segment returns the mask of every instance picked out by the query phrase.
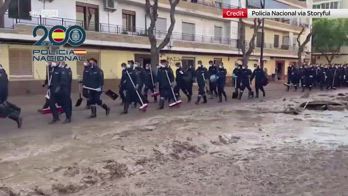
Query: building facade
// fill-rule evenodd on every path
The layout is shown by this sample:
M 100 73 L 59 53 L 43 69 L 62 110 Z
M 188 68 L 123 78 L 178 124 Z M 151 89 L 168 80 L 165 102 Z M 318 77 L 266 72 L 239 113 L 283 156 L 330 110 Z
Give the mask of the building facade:
M 313 8 L 316 9 L 348 9 L 348 0 L 313 0 Z M 332 63 L 336 64 L 347 64 L 348 62 L 348 46 L 343 46 L 340 51 L 338 55 L 333 59 Z M 312 56 L 312 61 L 319 64 L 327 64 L 328 62 L 325 57 L 319 53 L 315 53 L 315 50 Z
M 79 49 L 85 49 L 88 57 L 96 58 L 104 71 L 107 87 L 117 89 L 117 82 L 121 76 L 121 63 L 131 59 L 143 64 L 150 63 L 149 42 L 145 32 L 151 22 L 146 14 L 144 6 L 145 0 L 55 0 L 51 1 L 37 0 L 13 0 L 20 3 L 21 13 L 11 13 L 12 9 L 0 19 L 0 62 L 9 73 L 12 94 L 38 93 L 43 91 L 39 87 L 46 74 L 46 62 L 32 62 L 32 49 L 47 49 L 47 47 L 32 46 L 37 39 L 32 36 L 33 27 L 40 24 L 50 27 L 57 25 L 69 26 L 78 24 L 86 30 L 87 38 L 85 42 Z M 216 62 L 223 62 L 228 71 L 228 75 L 231 76 L 235 62 L 241 58 L 241 52 L 238 48 L 239 30 L 239 23 L 237 19 L 225 19 L 221 18 L 222 8 L 235 8 L 239 6 L 248 7 L 246 0 L 239 1 L 235 0 L 224 1 L 206 0 L 181 0 L 176 9 L 176 22 L 170 43 L 161 51 L 160 59 L 167 59 L 173 67 L 176 62 L 181 62 L 184 66 L 196 64 L 199 59 L 207 66 L 210 59 Z M 309 22 L 297 20 L 265 20 L 265 50 L 264 54 L 265 64 L 269 74 L 273 74 L 277 71 L 278 75 L 285 76 L 286 68 L 290 63 L 297 61 L 297 50 L 296 39 L 302 28 L 301 24 L 308 28 Z M 156 26 L 156 36 L 159 40 L 163 39 L 170 24 L 169 5 L 168 0 L 159 0 L 159 16 Z M 287 1 L 283 0 L 272 0 L 270 6 L 281 6 L 289 8 L 306 8 L 305 4 L 296 0 Z M 42 10 L 58 10 L 58 17 L 49 18 L 30 16 L 29 12 L 36 12 Z M 81 78 L 83 67 L 82 62 L 67 62 L 72 69 L 74 80 Z M 249 64 L 251 68 L 258 61 L 260 50 L 260 35 L 258 33 L 257 46 Z M 246 39 L 250 39 L 252 32 L 252 20 L 244 20 L 248 27 L 246 31 Z M 305 39 L 305 33 L 300 39 Z

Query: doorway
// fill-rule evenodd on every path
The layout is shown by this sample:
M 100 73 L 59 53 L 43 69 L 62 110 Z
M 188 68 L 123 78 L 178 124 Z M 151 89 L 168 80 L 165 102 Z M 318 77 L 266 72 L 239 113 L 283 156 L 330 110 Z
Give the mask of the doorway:
M 147 64 L 151 64 L 151 56 L 148 54 L 135 54 L 135 62 L 141 63 L 140 64 L 141 67 L 145 68 L 146 63 Z M 154 68 L 156 67 L 151 67 Z
M 284 79 L 284 73 L 285 65 L 285 61 L 276 61 L 275 72 L 275 78 L 276 80 L 280 80 Z

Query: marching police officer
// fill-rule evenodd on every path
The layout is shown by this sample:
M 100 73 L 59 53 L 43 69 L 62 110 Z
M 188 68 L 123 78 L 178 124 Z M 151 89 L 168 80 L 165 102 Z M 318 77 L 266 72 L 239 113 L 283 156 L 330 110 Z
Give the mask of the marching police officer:
M 241 76 L 241 85 L 240 89 L 241 89 L 239 96 L 240 101 L 241 100 L 243 93 L 246 87 L 248 89 L 249 93 L 248 97 L 251 98 L 253 97 L 253 92 L 250 86 L 250 78 L 252 74 L 252 72 L 248 67 L 247 65 L 243 65 L 243 67 L 241 71 L 240 78 Z
M 88 101 L 91 108 L 91 113 L 90 118 L 94 118 L 97 116 L 97 112 L 96 105 L 97 105 L 101 106 L 105 111 L 108 116 L 110 112 L 110 108 L 104 103 L 102 101 L 100 97 L 103 91 L 104 80 L 104 76 L 103 71 L 99 67 L 97 63 L 97 60 L 93 58 L 92 57 L 89 61 L 90 67 L 88 72 L 83 82 L 83 88 L 88 89 L 89 91 L 89 96 Z
M 159 109 L 163 109 L 164 107 L 165 100 L 169 100 L 167 101 L 170 102 L 170 100 L 175 100 L 173 96 L 172 89 L 174 85 L 173 83 L 174 81 L 174 75 L 172 70 L 168 65 L 168 64 L 167 60 L 161 60 L 160 63 L 157 74 L 157 80 L 159 85 L 160 99 L 159 105 Z
M 127 65 L 122 75 L 121 82 L 121 83 L 124 87 L 125 91 L 125 95 L 124 108 L 122 113 L 120 114 L 126 114 L 128 113 L 129 105 L 132 103 L 137 103 L 139 98 L 137 96 L 136 91 L 138 90 L 136 85 L 137 85 L 139 79 L 136 72 L 134 68 L 134 62 L 131 60 L 129 60 Z
M 149 103 L 148 98 L 148 92 L 151 91 L 153 95 L 154 101 L 155 102 L 157 102 L 157 95 L 154 94 L 156 89 L 154 73 L 153 73 L 151 68 L 151 64 L 147 64 L 145 65 L 144 78 L 144 83 L 145 87 L 144 89 L 144 93 L 143 95 L 146 103 Z
M 335 68 L 331 65 L 330 64 L 326 70 L 326 77 L 327 75 L 326 82 L 327 90 L 334 89 L 334 80 L 336 73 L 336 72 Z
M 235 92 L 238 96 L 241 82 L 241 76 L 242 64 L 238 63 L 237 64 L 236 62 L 235 67 L 233 71 L 233 81 L 235 89 L 234 94 Z
M 315 69 L 313 65 L 309 65 L 311 66 L 306 66 L 304 70 L 305 83 L 305 87 L 302 88 L 302 91 L 304 91 L 306 87 L 311 91 L 313 86 L 315 75 L 316 70 Z
M 193 87 L 195 71 L 193 65 L 189 65 L 189 67 L 185 71 L 184 78 L 183 78 L 185 82 L 185 88 L 188 94 L 188 102 L 191 102 L 192 97 L 193 93 Z
M 226 93 L 224 89 L 225 87 L 227 71 L 224 67 L 222 62 L 221 62 L 218 69 L 217 74 L 218 79 L 217 80 L 217 86 L 218 90 L 219 102 L 220 104 L 222 101 L 222 96 L 224 96 L 225 101 L 227 101 L 227 97 Z
M 321 65 L 317 68 L 317 76 L 318 84 L 320 88 L 320 90 L 323 90 L 324 86 L 326 82 L 326 68 Z
M 142 91 L 144 91 L 145 75 L 145 70 L 140 65 L 137 61 L 135 64 L 134 62 L 134 70 L 136 74 L 137 78 L 136 85 L 137 83 L 137 89 L 139 93 L 140 98 L 143 100 L 144 100 L 144 95 L 143 97 L 144 92 Z M 140 101 L 139 99 L 140 106 L 141 105 L 142 105 Z M 137 103 L 138 102 L 135 102 L 135 107 Z
M 188 100 L 190 100 L 190 96 L 186 88 L 187 85 L 185 80 L 184 79 L 186 73 L 185 73 L 183 68 L 181 64 L 179 62 L 174 65 L 177 67 L 176 72 L 176 79 L 175 77 L 176 84 L 174 88 L 174 92 L 176 97 L 179 98 L 180 96 L 180 90 L 187 96 Z
M 200 60 L 198 62 L 198 67 L 195 73 L 195 77 L 197 81 L 198 87 L 198 94 L 197 101 L 194 103 L 198 105 L 200 102 L 201 98 L 203 98 L 203 103 L 207 103 L 207 99 L 205 89 L 206 82 L 206 78 L 208 78 L 208 72 L 207 67 L 206 69 Z
M 216 84 L 217 80 L 217 73 L 218 67 L 213 63 L 214 62 L 210 60 L 209 63 L 208 74 L 209 72 L 209 89 L 211 97 L 210 97 L 212 100 L 214 93 L 216 97 L 217 96 L 218 96 L 217 88 Z
M 119 92 L 122 102 L 123 105 L 125 102 L 125 85 L 121 82 L 120 81 L 119 88 Z M 127 68 L 127 67 L 126 63 L 122 63 L 121 65 L 122 73 L 121 78 L 122 78 L 124 74 L 125 76 L 125 72 Z
M 8 77 L 6 72 L 3 68 L 1 64 L 0 65 L 0 117 L 4 118 L 8 118 L 15 121 L 17 124 L 18 128 L 21 128 L 22 126 L 22 118 L 20 117 L 21 109 L 15 105 L 7 101 L 8 95 Z
M 260 67 L 258 64 L 256 68 L 253 72 L 251 78 L 251 82 L 254 78 L 255 80 L 255 84 L 256 98 L 259 98 L 259 90 L 261 90 L 263 94 L 263 97 L 265 97 L 265 91 L 263 87 L 264 85 L 265 80 L 267 79 L 264 72 Z
M 61 91 L 60 100 L 57 102 L 62 106 L 64 113 L 65 111 L 66 118 L 64 122 L 65 123 L 69 123 L 71 122 L 72 110 L 71 90 L 72 80 L 72 73 L 71 69 L 66 63 L 62 62 L 60 65 L 61 89 Z

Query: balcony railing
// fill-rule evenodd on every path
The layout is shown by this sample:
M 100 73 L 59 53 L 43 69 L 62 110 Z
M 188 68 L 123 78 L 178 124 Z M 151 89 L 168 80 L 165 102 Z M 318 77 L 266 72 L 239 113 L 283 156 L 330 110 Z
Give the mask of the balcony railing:
M 77 20 L 62 18 L 50 18 L 36 17 L 32 17 L 32 20 L 13 19 L 5 16 L 5 28 L 14 28 L 16 24 L 22 24 L 34 26 L 39 25 L 44 25 L 48 27 L 52 27 L 56 25 L 62 25 L 66 27 L 74 25 L 79 25 L 84 27 L 84 22 Z M 228 37 L 224 37 L 208 36 L 196 34 L 188 34 L 177 32 L 172 32 L 171 40 L 185 41 L 190 42 L 204 43 L 213 44 L 219 44 L 228 45 L 234 48 L 238 47 L 237 46 L 237 39 L 232 39 Z M 140 36 L 147 37 L 147 31 L 145 28 L 141 28 L 129 27 L 118 25 L 99 23 L 95 31 L 96 32 L 108 33 L 113 34 L 120 34 L 132 36 Z M 164 31 L 160 31 L 156 30 L 155 35 L 157 39 L 164 39 L 167 33 Z
M 210 0 L 187 0 L 185 1 L 197 4 L 200 4 L 206 6 L 213 7 L 221 9 L 226 8 L 237 8 L 237 6 L 225 3 L 223 3 L 223 0 L 212 1 Z

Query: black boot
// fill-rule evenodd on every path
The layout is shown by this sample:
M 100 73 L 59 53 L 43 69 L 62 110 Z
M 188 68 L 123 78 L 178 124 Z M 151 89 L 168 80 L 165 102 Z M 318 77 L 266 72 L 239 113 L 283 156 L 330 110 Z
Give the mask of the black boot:
M 102 107 L 106 112 L 106 115 L 109 115 L 110 111 L 110 108 L 105 104 L 103 104 Z
M 96 115 L 97 110 L 95 105 L 93 106 L 91 106 L 91 116 L 88 118 L 96 118 L 97 114 Z
M 203 102 L 204 104 L 207 103 L 207 98 L 205 94 L 203 97 Z
M 201 99 L 201 95 L 200 94 L 197 98 L 197 101 L 195 103 L 197 106 L 199 104 Z
M 154 96 L 154 102 L 157 103 L 157 96 Z
M 128 113 L 129 103 L 125 102 L 124 104 L 124 108 L 122 113 L 120 114 L 127 114 Z
M 63 123 L 63 124 L 67 124 L 71 123 L 71 118 L 66 118 L 64 122 Z
M 17 123 L 17 127 L 20 128 L 22 127 L 22 118 L 20 116 L 16 115 L 11 115 L 7 118 L 9 118 L 13 120 Z
M 222 101 L 222 95 L 219 95 L 219 101 L 217 102 L 221 103 Z
M 240 92 L 238 98 L 240 100 L 241 100 L 243 93 L 244 92 Z
M 259 93 L 260 92 L 256 91 L 256 98 L 259 98 Z
M 159 109 L 163 109 L 164 108 L 164 104 L 165 100 L 161 98 L 159 102 Z
M 59 121 L 61 120 L 58 118 L 54 118 L 48 123 L 50 124 L 54 124 L 58 122 Z
M 187 95 L 188 100 L 188 104 L 189 102 L 190 104 L 192 97 L 191 95 Z

